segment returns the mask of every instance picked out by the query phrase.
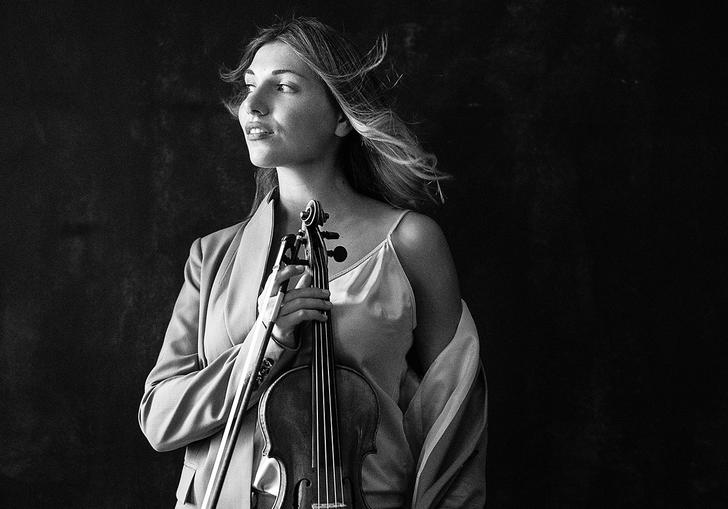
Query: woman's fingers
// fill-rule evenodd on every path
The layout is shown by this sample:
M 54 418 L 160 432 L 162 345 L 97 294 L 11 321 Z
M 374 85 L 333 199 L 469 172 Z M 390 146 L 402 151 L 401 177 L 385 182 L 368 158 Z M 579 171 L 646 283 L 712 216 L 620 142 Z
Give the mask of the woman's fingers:
M 288 265 L 278 271 L 275 280 L 275 286 L 279 285 L 293 277 L 300 275 L 305 272 L 305 267 L 301 265 Z
M 326 311 L 331 309 L 332 305 L 329 301 L 322 298 L 297 298 L 290 300 L 285 300 L 279 314 L 280 317 L 290 314 L 302 309 L 308 309 Z
M 285 296 L 284 303 L 297 299 L 301 298 L 305 298 L 328 299 L 330 294 L 328 290 L 321 289 L 308 286 L 304 288 L 296 288 L 288 291 Z
M 310 288 L 312 283 L 312 274 L 310 268 L 300 266 L 303 270 L 299 271 L 304 273 L 295 286 L 295 290 L 306 288 Z
M 310 269 L 306 268 L 294 289 L 288 291 L 285 296 L 279 317 L 294 313 L 300 310 L 305 309 L 326 310 L 331 309 L 331 304 L 329 300 L 330 291 L 313 287 L 312 288 L 311 283 L 312 278 Z
M 292 338 L 295 328 L 302 323 L 310 320 L 323 322 L 327 320 L 327 312 L 333 307 L 329 299 L 330 291 L 311 287 L 312 276 L 309 269 L 301 270 L 288 270 L 279 270 L 279 276 L 284 280 L 303 273 L 297 283 L 295 288 L 288 291 L 285 296 L 277 320 L 275 333 L 287 340 Z
M 327 320 L 327 315 L 322 311 L 311 309 L 300 309 L 292 313 L 286 315 L 279 318 L 276 324 L 280 328 L 287 333 L 298 325 L 306 321 L 314 320 L 323 322 Z

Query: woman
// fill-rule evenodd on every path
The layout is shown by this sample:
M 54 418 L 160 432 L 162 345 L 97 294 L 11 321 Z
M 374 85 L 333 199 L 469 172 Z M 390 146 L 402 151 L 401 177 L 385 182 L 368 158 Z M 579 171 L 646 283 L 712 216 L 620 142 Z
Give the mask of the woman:
M 466 307 L 461 304 L 456 274 L 446 241 L 438 226 L 426 216 L 407 210 L 434 196 L 431 187 L 444 177 L 435 168 L 435 159 L 424 152 L 398 117 L 384 105 L 381 87 L 371 73 L 384 56 L 384 44 L 363 58 L 344 37 L 314 19 L 300 18 L 263 30 L 248 46 L 238 67 L 224 77 L 240 89 L 229 106 L 243 128 L 251 162 L 258 167 L 256 199 L 249 220 L 193 242 L 184 281 L 157 363 L 148 377 L 139 413 L 140 426 L 154 448 L 163 451 L 186 447 L 185 461 L 177 495 L 179 508 L 200 506 L 249 344 L 246 339 L 261 331 L 256 305 L 265 273 L 270 274 L 277 248 L 271 241 L 300 228 L 300 212 L 311 198 L 319 200 L 330 215 L 325 229 L 339 233 L 349 255 L 345 261 L 329 260 L 330 292 L 312 287 L 309 271 L 294 264 L 281 269 L 272 284 L 291 281 L 266 354 L 273 364 L 255 399 L 284 371 L 311 358 L 306 323 L 332 318 L 338 361 L 359 371 L 374 388 L 380 409 L 375 453 L 365 457 L 362 468 L 362 489 L 370 508 L 481 507 L 484 503 L 485 386 L 479 365 L 477 333 Z M 217 507 L 271 507 L 282 481 L 275 462 L 261 453 L 264 443 L 254 410 L 249 410 L 236 446 Z

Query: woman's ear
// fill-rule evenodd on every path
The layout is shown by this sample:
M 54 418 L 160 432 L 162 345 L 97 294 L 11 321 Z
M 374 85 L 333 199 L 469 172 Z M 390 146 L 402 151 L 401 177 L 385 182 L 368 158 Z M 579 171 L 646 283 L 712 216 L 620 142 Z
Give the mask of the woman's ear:
M 343 112 L 339 112 L 339 115 L 335 131 L 335 135 L 341 138 L 345 137 L 347 135 L 352 131 L 352 127 L 346 116 Z

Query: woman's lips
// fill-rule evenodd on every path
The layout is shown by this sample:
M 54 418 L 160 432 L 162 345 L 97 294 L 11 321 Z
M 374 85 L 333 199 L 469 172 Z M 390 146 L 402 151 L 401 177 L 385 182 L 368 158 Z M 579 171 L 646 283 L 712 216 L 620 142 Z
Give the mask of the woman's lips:
M 273 135 L 273 131 L 266 127 L 258 124 L 246 124 L 245 132 L 247 139 L 252 140 L 257 140 L 266 138 Z

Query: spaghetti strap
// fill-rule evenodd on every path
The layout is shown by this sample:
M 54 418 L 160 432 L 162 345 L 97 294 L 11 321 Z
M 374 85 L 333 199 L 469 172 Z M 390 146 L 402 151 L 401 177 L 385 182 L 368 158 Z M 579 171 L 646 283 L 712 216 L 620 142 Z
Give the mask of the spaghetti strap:
M 391 237 L 392 234 L 406 214 L 410 212 L 410 210 L 404 209 L 399 215 L 390 229 L 387 234 L 387 238 Z

